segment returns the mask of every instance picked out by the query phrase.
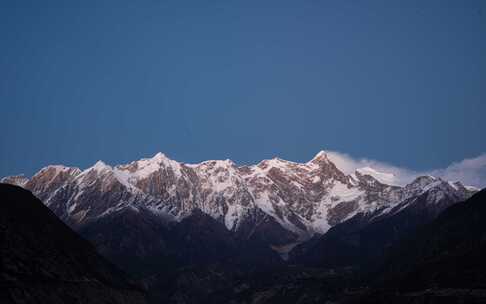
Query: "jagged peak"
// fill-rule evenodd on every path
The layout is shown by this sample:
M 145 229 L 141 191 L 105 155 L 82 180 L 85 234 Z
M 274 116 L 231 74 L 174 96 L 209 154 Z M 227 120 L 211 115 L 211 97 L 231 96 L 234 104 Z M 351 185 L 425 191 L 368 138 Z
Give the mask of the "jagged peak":
M 270 159 L 265 159 L 259 162 L 256 166 L 265 165 L 274 165 L 291 164 L 298 165 L 302 165 L 304 164 L 300 163 L 284 159 L 280 157 L 276 156 Z
M 131 162 L 130 165 L 135 164 L 144 166 L 148 164 L 171 164 L 175 163 L 179 164 L 178 162 L 171 159 L 165 154 L 161 152 L 157 152 L 157 153 L 152 156 L 153 157 L 143 158 L 139 159 Z M 119 167 L 128 166 L 128 164 L 126 165 L 119 165 Z
M 429 175 L 422 175 L 424 176 L 419 176 L 415 178 L 412 182 L 406 185 L 405 188 L 414 191 L 426 192 L 433 189 L 438 190 L 442 192 L 459 191 L 471 191 L 473 192 L 478 191 L 468 186 L 464 186 L 460 181 L 453 182 L 444 180 L 440 178 Z
M 235 164 L 231 159 L 226 159 L 224 160 L 217 160 L 216 163 L 222 166 L 228 167 L 232 167 L 236 165 Z
M 273 163 L 293 163 L 293 162 L 286 160 L 276 156 L 276 157 L 271 158 L 273 159 L 268 160 L 268 162 Z
M 319 158 L 326 157 L 327 159 L 327 155 L 326 151 L 322 150 L 321 150 L 313 157 L 315 158 Z
M 278 157 L 275 157 L 271 159 L 265 159 L 259 162 L 256 166 L 256 167 L 261 168 L 265 167 L 266 168 L 271 169 L 269 168 L 279 167 L 279 168 L 284 166 L 286 164 L 291 162 L 285 160 Z
M 30 180 L 23 174 L 19 174 L 21 175 L 7 176 L 0 179 L 0 182 L 3 183 L 11 184 L 19 186 L 23 186 Z
M 146 164 L 144 166 L 155 164 L 168 166 L 175 167 L 179 168 L 181 164 L 178 162 L 167 157 L 167 155 L 161 152 L 157 152 L 152 158 L 144 159 L 142 159 L 137 162 Z
M 59 165 L 49 165 L 45 167 L 38 171 L 41 172 L 49 170 L 63 171 L 76 170 L 76 169 L 79 170 L 79 168 L 75 167 L 70 167 L 58 164 Z
M 463 185 L 465 184 L 460 181 L 457 181 L 453 182 L 448 182 L 456 189 L 460 189 L 472 192 L 477 192 L 481 190 L 482 189 L 473 186 L 467 185 Z
M 226 159 L 224 160 L 208 160 L 195 164 L 187 164 L 190 166 L 197 166 L 202 165 L 215 164 L 224 165 L 228 165 L 232 166 L 236 164 L 230 159 Z
M 24 179 L 22 178 L 29 179 L 24 175 L 26 174 L 18 174 L 16 175 L 12 175 L 3 177 L 2 180 L 5 179 L 11 178 Z
M 329 159 L 327 154 L 324 150 L 320 150 L 309 162 L 311 163 L 312 162 L 329 161 Z
M 159 170 L 168 168 L 174 171 L 179 177 L 181 173 L 181 163 L 171 159 L 161 152 L 157 152 L 153 157 L 149 158 L 143 158 L 139 160 L 133 162 L 128 165 L 121 165 L 116 167 L 118 170 L 126 172 L 126 171 L 130 171 L 129 174 L 136 178 L 144 178 Z M 131 170 L 127 168 L 132 167 L 132 170 Z
M 438 190 L 444 192 L 457 191 L 459 190 L 458 183 L 456 186 L 454 183 L 441 179 L 441 178 L 428 175 L 424 175 L 426 176 L 421 176 L 417 177 L 414 181 L 406 186 L 410 188 L 419 188 L 422 192 L 426 192 L 432 189 Z
M 88 169 L 90 169 L 98 171 L 107 170 L 111 170 L 112 168 L 101 160 L 98 160 L 93 166 Z
M 45 173 L 50 174 L 54 173 L 54 175 L 56 175 L 60 173 L 68 173 L 74 176 L 75 176 L 81 173 L 80 169 L 76 167 L 70 167 L 62 165 L 49 165 L 45 167 L 44 167 L 34 174 L 33 178 L 44 175 Z
M 160 162 L 162 161 L 169 160 L 169 159 L 165 154 L 161 152 L 157 152 L 151 159 L 152 160 Z
M 423 187 L 429 184 L 437 181 L 441 179 L 430 175 L 423 175 L 417 177 L 409 184 L 407 186 L 411 185 L 415 185 Z

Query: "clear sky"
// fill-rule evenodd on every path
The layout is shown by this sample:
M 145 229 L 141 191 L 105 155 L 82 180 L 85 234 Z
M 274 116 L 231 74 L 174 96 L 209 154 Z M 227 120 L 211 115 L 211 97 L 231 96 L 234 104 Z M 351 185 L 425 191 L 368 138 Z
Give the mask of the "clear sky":
M 21 173 L 29 175 L 48 164 L 64 164 L 86 168 L 99 159 L 115 164 L 150 156 L 161 150 L 175 160 L 187 162 L 229 158 L 238 163 L 251 163 L 274 156 L 304 162 L 323 149 L 345 152 L 355 157 L 367 157 L 415 170 L 442 168 L 456 161 L 486 153 L 486 1 L 225 1 L 89 1 L 93 6 L 65 7 L 70 1 L 3 1 L 0 5 L 0 129 L 0 176 Z

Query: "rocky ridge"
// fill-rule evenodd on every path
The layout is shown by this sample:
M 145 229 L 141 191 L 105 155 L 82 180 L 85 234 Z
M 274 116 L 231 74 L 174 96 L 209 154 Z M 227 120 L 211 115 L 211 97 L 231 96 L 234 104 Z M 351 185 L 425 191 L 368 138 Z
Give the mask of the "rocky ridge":
M 126 208 L 148 211 L 168 222 L 179 222 L 196 210 L 200 210 L 225 225 L 228 230 L 244 233 L 247 237 L 264 232 L 270 244 L 277 246 L 287 245 L 307 239 L 316 233 L 323 234 L 331 227 L 361 213 L 385 214 L 397 211 L 397 206 L 402 206 L 415 197 L 425 192 L 432 192 L 430 204 L 446 195 L 457 201 L 465 200 L 476 191 L 464 186 L 459 182 L 453 183 L 431 176 L 422 176 L 403 187 L 383 183 L 373 176 L 375 171 L 370 168 L 357 169 L 353 174 L 346 174 L 335 165 L 325 152 L 321 151 L 311 160 L 305 163 L 298 163 L 276 158 L 262 161 L 256 165 L 238 166 L 230 160 L 211 160 L 196 164 L 188 164 L 177 162 L 160 153 L 152 157 L 113 167 L 100 161 L 86 170 L 58 165 L 45 167 L 29 179 L 22 176 L 4 177 L 1 182 L 18 185 L 31 191 L 62 219 L 71 226 L 77 227 Z M 277 229 L 284 233 L 270 233 Z

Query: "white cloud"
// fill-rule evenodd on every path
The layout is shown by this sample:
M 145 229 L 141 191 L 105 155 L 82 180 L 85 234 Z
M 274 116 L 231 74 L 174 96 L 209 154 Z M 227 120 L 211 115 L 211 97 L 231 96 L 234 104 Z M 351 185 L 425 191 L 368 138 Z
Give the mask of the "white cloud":
M 347 174 L 353 173 L 357 169 L 368 167 L 370 167 L 378 171 L 383 173 L 392 174 L 392 177 L 387 179 L 387 183 L 391 184 L 400 185 L 404 185 L 412 181 L 416 177 L 421 174 L 409 169 L 396 166 L 379 161 L 364 158 L 358 159 L 354 158 L 347 154 L 342 153 L 335 151 L 326 151 L 327 154 L 331 161 L 342 171 Z
M 357 169 L 366 167 L 370 167 L 380 172 L 391 174 L 387 176 L 387 183 L 399 185 L 404 185 L 412 181 L 418 176 L 425 175 L 431 175 L 439 177 L 449 181 L 461 181 L 463 184 L 482 188 L 486 186 L 486 153 L 477 157 L 469 159 L 465 159 L 459 162 L 453 163 L 446 168 L 420 172 L 386 163 L 374 160 L 363 158 L 357 159 L 347 154 L 335 151 L 326 151 L 329 158 L 338 168 L 347 174 L 353 173 Z
M 446 168 L 434 170 L 429 174 L 433 175 L 438 176 L 446 180 L 455 181 L 460 181 L 464 184 L 482 188 L 486 187 L 486 154 L 481 154 L 480 156 L 473 158 L 467 159 L 461 160 L 463 161 L 453 163 Z

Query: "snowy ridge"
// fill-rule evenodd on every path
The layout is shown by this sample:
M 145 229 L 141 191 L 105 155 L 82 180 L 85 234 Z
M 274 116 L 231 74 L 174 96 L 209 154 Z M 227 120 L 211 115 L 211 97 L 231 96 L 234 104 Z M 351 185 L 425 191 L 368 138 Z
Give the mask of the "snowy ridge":
M 62 166 L 49 166 L 42 169 L 30 179 L 21 176 L 5 177 L 2 182 L 15 184 L 29 189 L 66 222 L 75 225 L 128 208 L 135 210 L 143 209 L 166 219 L 179 221 L 198 209 L 224 224 L 228 230 L 239 231 L 243 224 L 257 226 L 264 222 L 260 214 L 273 221 L 294 236 L 294 242 L 305 239 L 316 233 L 324 233 L 331 227 L 359 213 L 379 211 L 385 215 L 403 202 L 410 202 L 412 198 L 427 192 L 432 203 L 445 195 L 460 200 L 468 197 L 477 190 L 457 182 L 452 183 L 430 176 L 417 177 L 412 183 L 402 187 L 393 184 L 394 174 L 379 171 L 370 167 L 361 168 L 347 175 L 332 162 L 325 151 L 321 151 L 307 163 L 298 163 L 276 158 L 262 161 L 256 165 L 238 166 L 230 160 L 212 160 L 194 164 L 184 164 L 170 159 L 160 152 L 152 157 L 117 166 L 110 166 L 101 161 L 84 170 Z

